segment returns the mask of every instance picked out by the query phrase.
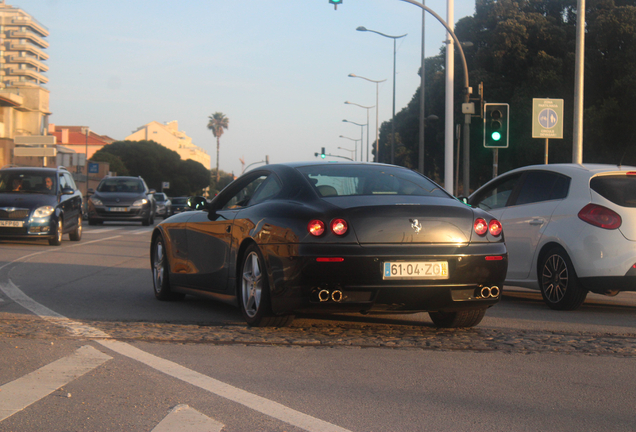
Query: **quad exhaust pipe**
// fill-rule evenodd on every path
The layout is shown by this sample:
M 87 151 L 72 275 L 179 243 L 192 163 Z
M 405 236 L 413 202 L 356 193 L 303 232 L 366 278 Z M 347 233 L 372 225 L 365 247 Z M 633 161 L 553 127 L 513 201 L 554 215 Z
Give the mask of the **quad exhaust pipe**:
M 343 291 L 337 290 L 330 291 L 326 289 L 323 289 L 318 292 L 318 298 L 320 302 L 326 302 L 330 300 L 337 303 L 341 302 L 344 297 L 344 296 L 342 292 Z
M 500 289 L 496 286 L 492 286 L 494 287 L 485 287 L 481 288 L 480 293 L 480 298 L 486 299 L 489 298 L 495 298 L 499 296 L 500 294 Z

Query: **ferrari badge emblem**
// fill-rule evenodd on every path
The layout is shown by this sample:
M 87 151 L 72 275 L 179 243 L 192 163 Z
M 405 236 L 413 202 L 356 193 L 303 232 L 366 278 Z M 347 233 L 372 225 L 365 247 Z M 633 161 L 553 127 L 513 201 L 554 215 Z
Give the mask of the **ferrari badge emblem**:
M 411 226 L 417 235 L 419 233 L 422 228 L 421 224 L 420 223 L 417 219 L 409 219 L 410 223 L 411 221 Z

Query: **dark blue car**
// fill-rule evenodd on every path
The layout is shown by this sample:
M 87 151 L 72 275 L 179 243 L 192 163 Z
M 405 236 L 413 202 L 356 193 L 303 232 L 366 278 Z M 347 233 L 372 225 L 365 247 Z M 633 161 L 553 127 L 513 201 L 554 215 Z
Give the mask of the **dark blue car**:
M 60 245 L 62 241 L 62 235 L 68 233 L 71 241 L 80 241 L 82 232 L 82 195 L 69 172 L 64 167 L 54 168 L 12 167 L 0 169 L 0 238 L 39 239 L 47 239 L 51 245 Z

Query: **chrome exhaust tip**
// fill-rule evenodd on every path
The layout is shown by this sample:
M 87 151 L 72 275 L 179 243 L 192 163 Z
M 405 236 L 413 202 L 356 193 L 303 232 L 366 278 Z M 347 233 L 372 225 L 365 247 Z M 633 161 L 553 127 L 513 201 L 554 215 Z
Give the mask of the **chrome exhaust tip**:
M 497 297 L 500 295 L 500 291 L 498 287 L 497 286 L 493 286 L 492 288 L 491 286 L 490 293 L 491 297 Z
M 331 299 L 335 302 L 340 302 L 343 298 L 343 293 L 339 290 L 334 290 L 331 295 Z
M 324 289 L 319 291 L 318 296 L 320 302 L 324 302 L 328 301 L 330 297 L 330 293 L 328 290 Z
M 491 296 L 491 289 L 488 287 L 483 287 L 480 293 L 482 298 L 487 298 Z

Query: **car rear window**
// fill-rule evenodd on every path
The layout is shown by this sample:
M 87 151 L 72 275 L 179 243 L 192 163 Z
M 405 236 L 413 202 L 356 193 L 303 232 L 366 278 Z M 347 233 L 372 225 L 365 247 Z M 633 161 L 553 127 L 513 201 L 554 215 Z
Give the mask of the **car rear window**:
M 636 176 L 628 175 L 609 175 L 605 176 L 597 176 L 592 178 L 590 182 L 590 188 L 613 203 L 623 207 L 636 207 Z
M 144 191 L 143 184 L 137 179 L 110 178 L 102 181 L 98 187 L 98 192 L 110 192 L 133 193 L 140 193 Z
M 409 170 L 378 165 L 358 166 L 343 164 L 325 164 L 297 168 L 313 186 L 321 197 L 368 195 L 404 195 L 450 197 L 446 192 L 433 182 L 417 173 Z

